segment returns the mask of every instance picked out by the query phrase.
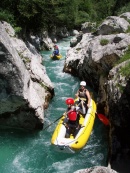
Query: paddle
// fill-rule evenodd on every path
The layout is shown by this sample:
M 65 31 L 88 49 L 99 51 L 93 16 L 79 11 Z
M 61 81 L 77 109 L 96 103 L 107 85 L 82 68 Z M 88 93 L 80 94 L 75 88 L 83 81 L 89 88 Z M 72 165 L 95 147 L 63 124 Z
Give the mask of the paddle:
M 108 119 L 105 115 L 96 113 L 96 114 L 100 120 L 101 121 L 107 126 L 110 125 L 110 121 Z
M 110 125 L 110 122 L 106 116 L 100 113 L 95 112 L 97 113 L 96 114 L 98 117 L 100 121 L 103 121 L 101 122 L 107 126 Z M 90 92 L 91 97 L 93 98 L 93 92 Z
M 44 128 L 42 129 L 45 130 L 53 124 L 60 119 L 63 115 L 61 116 L 53 122 Z

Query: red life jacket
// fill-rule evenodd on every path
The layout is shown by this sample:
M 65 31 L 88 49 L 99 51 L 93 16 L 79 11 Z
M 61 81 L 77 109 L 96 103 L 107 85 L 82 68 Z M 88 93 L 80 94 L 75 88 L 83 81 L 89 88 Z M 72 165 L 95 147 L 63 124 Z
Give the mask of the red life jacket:
M 74 111 L 72 111 L 68 113 L 68 117 L 70 121 L 76 121 L 77 117 L 77 113 Z

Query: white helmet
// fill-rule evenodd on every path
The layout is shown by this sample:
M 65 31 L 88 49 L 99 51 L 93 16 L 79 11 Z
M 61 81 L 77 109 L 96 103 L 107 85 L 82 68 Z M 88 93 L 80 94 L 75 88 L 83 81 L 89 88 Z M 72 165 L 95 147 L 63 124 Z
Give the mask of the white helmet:
M 80 84 L 82 86 L 86 86 L 86 82 L 85 81 L 81 81 Z

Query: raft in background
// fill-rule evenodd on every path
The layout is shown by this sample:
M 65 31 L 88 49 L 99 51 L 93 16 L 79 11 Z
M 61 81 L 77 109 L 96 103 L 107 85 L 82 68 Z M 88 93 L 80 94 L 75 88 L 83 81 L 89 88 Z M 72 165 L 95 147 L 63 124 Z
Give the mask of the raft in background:
M 62 55 L 61 54 L 53 56 L 51 53 L 50 58 L 54 60 L 58 60 L 62 58 Z
M 96 105 L 93 99 L 91 99 L 90 107 L 88 109 L 85 118 L 81 115 L 79 120 L 80 128 L 78 132 L 75 137 L 71 134 L 70 135 L 67 139 L 66 136 L 66 129 L 67 131 L 66 125 L 67 119 L 65 115 L 63 115 L 59 121 L 53 134 L 51 139 L 51 143 L 57 151 L 69 153 L 76 153 L 76 152 L 81 150 L 86 144 L 90 136 L 91 132 L 93 128 L 93 126 L 95 119 Z

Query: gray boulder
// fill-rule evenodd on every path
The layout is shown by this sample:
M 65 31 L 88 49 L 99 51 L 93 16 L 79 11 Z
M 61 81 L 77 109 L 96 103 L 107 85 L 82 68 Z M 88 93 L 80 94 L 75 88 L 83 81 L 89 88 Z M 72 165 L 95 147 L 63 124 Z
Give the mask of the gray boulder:
M 48 103 L 44 100 L 48 100 L 53 96 L 54 88 L 51 82 L 46 73 L 45 69 L 41 63 L 43 58 L 35 51 L 30 51 L 27 47 L 23 41 L 15 37 L 15 33 L 13 29 L 10 25 L 5 22 L 0 22 L 0 127 L 18 128 L 29 129 L 40 129 L 43 127 L 44 119 L 44 110 Z M 31 53 L 34 52 L 35 54 Z M 34 49 L 34 47 L 31 48 Z

